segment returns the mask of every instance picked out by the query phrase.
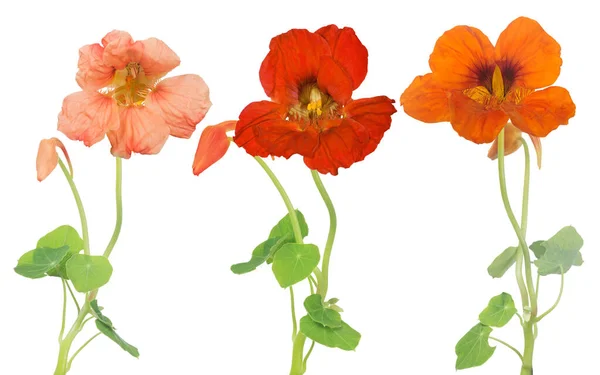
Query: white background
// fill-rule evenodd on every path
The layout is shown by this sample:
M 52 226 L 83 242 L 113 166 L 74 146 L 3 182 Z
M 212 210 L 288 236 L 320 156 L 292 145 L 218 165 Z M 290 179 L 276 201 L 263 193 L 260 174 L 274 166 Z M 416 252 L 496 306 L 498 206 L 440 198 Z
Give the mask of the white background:
M 567 273 L 563 302 L 541 325 L 535 353 L 535 374 L 598 374 L 598 294 L 600 271 L 598 202 L 598 47 L 600 31 L 592 1 L 506 1 L 498 2 L 420 1 L 312 1 L 182 2 L 173 0 L 164 3 L 115 1 L 91 2 L 24 1 L 5 3 L 0 8 L 2 89 L 0 215 L 0 374 L 51 374 L 56 360 L 62 294 L 59 279 L 28 280 L 12 271 L 20 254 L 33 248 L 38 238 L 62 223 L 81 227 L 70 191 L 59 169 L 41 184 L 36 181 L 35 160 L 39 139 L 59 136 L 67 145 L 89 220 L 92 252 L 102 253 L 114 226 L 114 163 L 107 139 L 88 150 L 83 144 L 69 141 L 55 129 L 63 97 L 79 89 L 74 81 L 79 47 L 98 41 L 113 28 L 129 31 L 135 39 L 161 38 L 180 56 L 182 63 L 172 74 L 198 73 L 208 82 L 214 105 L 191 140 L 170 139 L 158 157 L 136 156 L 124 162 L 124 222 L 122 234 L 111 258 L 115 271 L 109 284 L 100 291 L 99 300 L 123 337 L 141 349 L 138 361 L 105 338 L 96 339 L 75 361 L 71 374 L 288 374 L 291 354 L 291 327 L 288 292 L 279 287 L 268 267 L 240 277 L 229 272 L 229 265 L 243 260 L 287 211 L 262 169 L 242 150 L 234 146 L 222 161 L 199 177 L 192 176 L 191 164 L 202 127 L 235 118 L 248 102 L 266 99 L 257 75 L 271 38 L 292 28 L 316 29 L 329 23 L 353 27 L 369 51 L 369 72 L 363 85 L 354 94 L 355 98 L 386 95 L 397 100 L 415 76 L 429 72 L 427 61 L 437 37 L 457 24 L 478 26 L 493 42 L 510 21 L 522 14 L 536 19 L 562 45 L 563 69 L 557 84 L 568 88 L 577 106 L 577 116 L 544 139 L 544 169 L 533 169 L 528 240 L 547 239 L 564 225 L 574 225 L 584 238 L 584 266 Z M 503 210 L 498 187 L 496 163 L 486 159 L 487 149 L 458 137 L 449 124 L 422 124 L 399 111 L 376 152 L 336 177 L 323 177 L 339 214 L 339 228 L 332 259 L 329 295 L 341 298 L 344 319 L 364 335 L 355 353 L 316 346 L 306 374 L 454 374 L 454 343 L 476 323 L 489 298 L 505 290 L 519 300 L 512 270 L 502 280 L 491 280 L 485 269 L 497 254 L 517 241 Z M 303 211 L 311 228 L 308 240 L 323 249 L 328 227 L 327 212 L 300 157 L 270 162 L 297 207 Z M 471 375 L 518 374 L 519 364 L 515 354 L 500 346 L 490 361 L 480 368 L 463 371 Z M 509 189 L 518 215 L 522 178 L 522 154 L 507 158 Z M 542 279 L 540 309 L 549 308 L 558 292 L 558 276 Z M 494 335 L 522 348 L 522 335 L 515 320 Z M 299 316 L 307 286 L 296 286 Z M 90 337 L 92 325 L 79 338 Z

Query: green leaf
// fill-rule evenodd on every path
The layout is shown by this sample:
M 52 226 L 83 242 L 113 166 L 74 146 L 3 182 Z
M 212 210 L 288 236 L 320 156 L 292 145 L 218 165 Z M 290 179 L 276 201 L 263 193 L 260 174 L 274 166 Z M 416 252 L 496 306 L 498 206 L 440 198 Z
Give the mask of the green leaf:
M 466 334 L 459 340 L 455 348 L 455 352 L 457 356 L 456 365 L 456 370 L 476 367 L 482 365 L 492 356 L 496 348 L 489 345 L 488 341 L 492 328 L 488 326 L 478 323 Z
M 50 232 L 38 240 L 37 248 L 45 247 L 46 248 L 59 248 L 65 246 L 69 246 L 69 252 L 63 259 L 60 265 L 55 269 L 49 271 L 47 275 L 52 276 L 61 277 L 65 279 L 68 279 L 66 271 L 66 262 L 70 259 L 72 255 L 77 253 L 83 249 L 83 242 L 76 229 L 68 225 L 63 225 Z
M 90 302 L 90 306 L 92 309 L 95 317 L 100 321 L 109 327 L 113 329 L 114 329 L 112 321 L 109 318 L 102 314 L 101 309 L 98 305 L 98 303 L 96 299 Z
M 285 288 L 307 278 L 318 264 L 320 257 L 319 250 L 317 246 L 310 244 L 303 244 L 289 243 L 282 246 L 273 258 L 272 270 L 281 287 Z
M 508 247 L 499 255 L 495 258 L 488 268 L 488 273 L 491 277 L 496 278 L 500 278 L 504 275 L 506 271 L 512 267 L 516 260 L 517 247 Z
M 532 243 L 534 253 L 542 254 L 534 263 L 538 268 L 538 273 L 543 276 L 551 274 L 557 274 L 566 273 L 573 265 L 578 266 L 583 265 L 583 260 L 580 251 L 583 245 L 583 240 L 572 225 L 563 228 L 547 241 Z M 544 248 L 544 251 L 540 250 L 540 246 Z
M 354 350 L 358 345 L 361 337 L 360 333 L 353 329 L 345 322 L 341 321 L 341 327 L 337 328 L 330 328 L 316 322 L 308 315 L 300 319 L 300 331 L 305 334 L 308 338 L 325 346 L 333 348 L 339 348 L 343 350 Z
M 480 322 L 485 325 L 495 327 L 502 327 L 508 323 L 517 312 L 513 299 L 509 293 L 502 293 L 499 295 L 491 298 L 487 307 L 480 313 L 479 318 Z
M 293 236 L 291 234 L 287 234 L 282 237 L 278 237 L 270 238 L 257 246 L 252 253 L 251 259 L 247 262 L 235 264 L 231 266 L 231 271 L 236 274 L 244 274 L 252 271 L 265 262 L 269 257 L 273 257 L 274 253 L 281 248 L 284 244 L 289 242 Z
M 272 229 L 269 235 L 269 238 L 284 237 L 286 234 L 290 234 L 294 235 L 293 226 L 289 214 L 288 214 L 280 220 Z M 309 231 L 308 227 L 303 214 L 299 210 L 295 210 L 299 222 L 301 234 L 303 238 L 307 236 Z M 295 240 L 292 236 L 292 241 Z
M 312 319 L 314 321 L 321 324 L 326 327 L 337 328 L 341 327 L 341 323 L 342 321 L 339 312 L 329 308 L 326 308 L 323 303 L 323 299 L 322 295 L 318 294 L 313 294 L 306 298 L 304 302 L 304 306 L 309 315 Z
M 15 272 L 25 277 L 33 279 L 44 277 L 51 271 L 56 270 L 65 256 L 66 256 L 69 250 L 69 246 L 65 246 L 57 248 L 39 248 L 27 252 L 21 256 L 16 267 L 14 268 Z
M 71 280 L 76 290 L 83 293 L 94 290 L 106 284 L 109 280 L 112 274 L 113 269 L 107 257 L 101 256 L 93 256 L 81 254 L 74 254 L 67 263 L 66 267 L 68 276 Z
M 546 241 L 540 240 L 532 243 L 529 247 L 533 252 L 537 259 L 541 258 L 544 254 L 546 250 L 546 249 L 543 244 Z
M 133 356 L 139 359 L 139 352 L 137 348 L 129 344 L 118 335 L 113 327 L 106 324 L 102 321 L 98 319 L 95 322 L 97 327 L 99 331 L 116 343 L 123 349 Z

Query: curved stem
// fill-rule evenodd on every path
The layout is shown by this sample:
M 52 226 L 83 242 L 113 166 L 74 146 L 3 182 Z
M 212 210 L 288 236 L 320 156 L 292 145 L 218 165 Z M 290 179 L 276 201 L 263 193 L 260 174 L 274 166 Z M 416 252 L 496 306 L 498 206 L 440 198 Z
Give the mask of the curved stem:
M 110 255 L 119 237 L 122 225 L 122 217 L 123 213 L 122 202 L 122 160 L 120 157 L 116 157 L 116 222 L 112 237 L 111 238 L 103 255 L 108 258 Z
M 54 373 L 54 375 L 64 375 L 68 372 L 69 364 L 70 366 L 69 358 L 69 354 L 72 344 L 74 340 L 81 330 L 83 328 L 84 320 L 89 312 L 90 307 L 88 302 L 86 302 L 79 313 L 76 320 L 67 334 L 61 342 L 59 347 L 59 351 L 57 363 Z
M 81 198 L 71 175 L 62 160 L 59 157 L 58 163 L 66 178 L 72 191 L 79 213 L 82 228 L 83 246 L 84 254 L 88 255 L 90 254 L 89 239 L 87 220 Z
M 536 323 L 540 321 L 557 307 L 561 299 L 563 293 L 564 285 L 564 274 L 563 269 L 561 264 L 561 281 L 559 293 L 557 299 L 553 305 L 545 312 L 538 317 L 537 317 L 535 321 Z
M 294 295 L 293 288 L 291 285 L 289 288 L 290 292 L 291 306 L 292 319 L 293 323 L 293 328 L 292 341 L 294 341 L 296 337 L 297 333 L 297 324 L 295 308 L 295 300 Z
M 81 309 L 80 306 L 69 283 L 69 281 L 65 280 L 65 283 L 68 289 L 72 299 L 76 306 L 78 313 Z
M 92 341 L 97 337 L 103 333 L 99 332 L 98 332 L 84 343 L 73 355 L 69 360 L 67 366 L 67 370 L 69 370 L 73 361 L 78 354 Z
M 325 299 L 328 289 L 328 278 L 330 258 L 337 227 L 337 219 L 335 209 L 328 193 L 325 188 L 318 172 L 314 170 L 311 170 L 312 177 L 321 196 L 327 208 L 330 219 L 330 227 L 323 255 L 322 270 L 322 277 L 318 286 L 317 291 Z
M 521 230 L 524 238 L 526 238 L 528 211 L 529 188 L 530 170 L 530 156 L 528 146 L 524 139 L 520 138 L 522 142 L 525 156 L 524 181 L 521 217 Z M 515 270 L 523 307 L 529 306 L 529 296 L 523 276 L 523 262 L 524 252 L 529 252 L 528 248 L 523 248 L 520 244 L 517 249 Z
M 63 293 L 63 299 L 62 318 L 61 329 L 59 335 L 59 340 L 58 338 L 59 343 L 61 343 L 63 338 L 65 328 L 66 320 L 66 313 L 67 297 L 66 284 L 65 280 L 61 278 Z
M 312 276 L 313 275 L 309 275 L 308 279 L 310 288 L 310 293 L 311 295 L 315 294 L 314 290 L 314 286 L 315 288 L 317 284 L 316 282 Z
M 267 174 L 273 183 L 280 194 L 285 204 L 289 214 L 293 229 L 296 243 L 302 244 L 303 240 L 298 219 L 295 211 L 290 199 L 285 190 L 273 172 L 268 166 L 263 159 L 257 156 L 255 159 Z
M 535 294 L 532 276 L 530 255 L 528 249 L 523 233 L 516 219 L 510 204 L 507 192 L 505 176 L 504 159 L 504 128 L 498 136 L 498 165 L 500 189 L 504 207 L 512 226 L 519 241 L 519 245 L 522 250 L 522 253 L 524 261 L 526 280 L 529 301 L 522 301 L 530 303 L 524 303 L 524 308 L 531 306 L 531 317 L 535 317 L 537 313 L 537 300 Z M 522 275 L 517 275 L 518 281 L 521 286 L 523 285 Z M 525 321 L 529 320 L 527 316 Z
M 509 344 L 499 339 L 490 336 L 489 339 L 497 342 L 505 346 L 514 352 L 518 355 L 521 361 L 523 361 L 523 357 L 521 353 L 515 348 Z
M 312 352 L 315 345 L 315 341 L 312 341 L 308 351 L 304 358 L 303 362 L 303 366 L 306 371 L 306 367 L 307 361 L 309 358 Z
M 303 375 L 305 372 L 305 365 L 303 356 L 304 348 L 306 337 L 302 332 L 299 332 L 296 337 L 294 341 L 293 347 L 292 362 L 292 366 L 290 371 L 290 375 Z

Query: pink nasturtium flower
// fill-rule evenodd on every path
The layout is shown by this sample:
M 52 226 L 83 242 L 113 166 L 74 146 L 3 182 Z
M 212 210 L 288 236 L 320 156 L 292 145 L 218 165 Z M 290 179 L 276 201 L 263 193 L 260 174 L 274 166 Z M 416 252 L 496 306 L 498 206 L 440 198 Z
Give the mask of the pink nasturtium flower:
M 63 143 L 58 138 L 51 138 L 49 139 L 44 139 L 40 142 L 37 155 L 36 162 L 37 178 L 40 182 L 47 178 L 56 167 L 58 163 L 58 154 L 56 149 L 60 148 L 65 156 L 70 169 L 71 176 L 73 175 L 73 171 L 69 156 Z
M 161 150 L 169 135 L 181 138 L 190 138 L 198 123 L 203 119 L 210 107 L 209 88 L 199 75 L 189 74 L 162 79 L 169 72 L 180 64 L 180 58 L 161 40 L 153 38 L 135 42 L 127 32 L 115 30 L 106 35 L 101 42 L 84 46 L 79 51 L 77 82 L 83 90 L 65 97 L 58 119 L 58 129 L 71 139 L 83 141 L 87 147 L 101 141 L 107 134 L 112 146 L 111 151 L 113 155 L 129 159 L 132 152 L 143 154 L 156 154 Z

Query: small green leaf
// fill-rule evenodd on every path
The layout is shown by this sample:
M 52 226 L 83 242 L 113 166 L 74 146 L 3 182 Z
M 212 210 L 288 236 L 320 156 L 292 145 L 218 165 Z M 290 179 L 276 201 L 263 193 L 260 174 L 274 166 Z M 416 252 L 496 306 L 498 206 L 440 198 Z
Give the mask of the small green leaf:
M 308 338 L 325 346 L 333 348 L 339 348 L 343 350 L 354 350 L 358 345 L 361 337 L 360 333 L 353 329 L 346 323 L 342 321 L 340 328 L 330 328 L 316 322 L 308 315 L 300 319 L 300 331 L 305 334 Z
M 291 234 L 294 235 L 293 226 L 289 214 L 288 214 L 280 220 L 272 229 L 269 235 L 269 238 L 283 237 L 287 234 Z M 303 238 L 307 236 L 309 231 L 308 227 L 303 214 L 299 210 L 295 210 L 299 222 L 301 233 Z M 292 242 L 294 239 L 292 236 Z
M 272 258 L 277 251 L 286 243 L 290 242 L 293 236 L 292 234 L 287 234 L 282 237 L 278 237 L 270 238 L 257 246 L 252 253 L 251 259 L 247 262 L 235 264 L 231 266 L 231 271 L 236 274 L 244 274 L 252 271 L 265 262 L 268 258 Z
M 485 325 L 495 327 L 502 327 L 508 323 L 517 312 L 513 299 L 509 293 L 502 293 L 499 295 L 491 298 L 487 307 L 480 313 L 479 318 L 480 322 Z
M 544 254 L 546 250 L 543 244 L 546 241 L 540 240 L 532 243 L 529 247 L 533 252 L 537 259 L 541 258 Z
M 547 241 L 532 243 L 534 253 L 538 252 L 541 256 L 534 262 L 538 269 L 538 273 L 543 276 L 551 274 L 557 274 L 566 273 L 573 265 L 578 266 L 584 263 L 580 251 L 583 245 L 583 240 L 572 225 L 563 228 L 556 234 Z M 546 250 L 541 252 L 540 246 Z
M 282 246 L 273 258 L 272 270 L 281 287 L 285 288 L 307 278 L 317 266 L 320 259 L 320 254 L 317 246 L 310 244 L 303 244 L 289 243 Z
M 106 284 L 109 280 L 112 274 L 113 269 L 107 257 L 101 256 L 93 256 L 81 254 L 74 254 L 67 263 L 66 267 L 68 276 L 71 280 L 76 290 L 83 293 L 94 290 Z
M 129 344 L 118 335 L 113 327 L 105 324 L 101 320 L 97 319 L 96 321 L 96 325 L 100 332 L 101 332 L 106 336 L 116 343 L 123 349 L 133 356 L 139 359 L 139 352 L 137 348 Z
M 64 246 L 69 246 L 69 252 L 63 259 L 60 265 L 55 269 L 49 271 L 47 275 L 52 276 L 61 277 L 65 279 L 68 279 L 66 272 L 66 262 L 70 259 L 72 255 L 77 253 L 83 249 L 83 242 L 76 229 L 68 225 L 63 225 L 50 232 L 38 240 L 37 248 L 43 247 L 50 248 L 58 248 Z
M 98 305 L 98 303 L 96 299 L 90 302 L 90 307 L 92 308 L 94 315 L 97 319 L 98 320 L 103 323 L 107 326 L 113 329 L 114 329 L 112 321 L 107 317 L 102 314 L 101 309 Z
M 491 277 L 496 278 L 501 278 L 512 266 L 516 262 L 516 257 L 517 247 L 508 247 L 499 255 L 495 258 L 488 268 L 488 273 Z
M 455 352 L 457 356 L 456 365 L 456 370 L 476 367 L 482 365 L 492 356 L 496 348 L 489 345 L 488 341 L 492 328 L 482 324 L 478 323 L 466 334 L 459 340 L 455 348 Z
M 341 323 L 342 321 L 339 312 L 329 308 L 326 308 L 323 304 L 323 300 L 322 295 L 318 294 L 313 294 L 306 298 L 304 302 L 304 306 L 312 320 L 323 325 L 327 327 L 336 328 L 341 327 Z
M 25 277 L 33 279 L 44 277 L 49 272 L 57 269 L 63 259 L 67 254 L 69 250 L 69 246 L 65 246 L 57 248 L 39 248 L 27 252 L 21 256 L 16 267 L 14 268 L 15 272 Z

